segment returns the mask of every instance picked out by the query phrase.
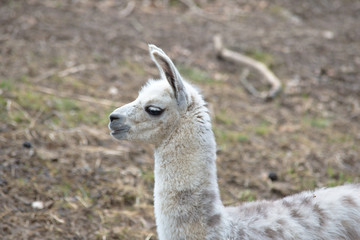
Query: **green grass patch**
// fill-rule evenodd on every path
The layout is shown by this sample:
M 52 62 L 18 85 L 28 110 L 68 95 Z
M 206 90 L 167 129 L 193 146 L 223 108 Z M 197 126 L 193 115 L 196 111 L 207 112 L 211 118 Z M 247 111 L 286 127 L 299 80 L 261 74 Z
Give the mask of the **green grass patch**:
M 263 63 L 270 68 L 271 68 L 274 63 L 274 59 L 272 55 L 271 54 L 266 52 L 259 49 L 252 49 L 245 51 L 245 54 L 250 57 L 254 59 Z
M 146 74 L 146 70 L 145 72 L 144 66 L 136 62 L 128 60 L 124 60 L 119 63 L 120 68 L 120 72 L 129 72 L 134 73 L 141 76 L 145 76 Z
M 249 142 L 250 140 L 249 136 L 245 133 L 236 131 L 224 130 L 217 127 L 214 127 L 214 133 L 217 141 L 220 146 L 226 147 L 226 145 L 236 143 L 240 143 Z
M 276 4 L 272 4 L 269 8 L 270 13 L 277 16 L 281 16 L 283 11 L 285 10 L 280 6 Z
M 256 193 L 254 193 L 250 190 L 246 190 L 241 192 L 240 192 L 239 196 L 239 200 L 243 202 L 251 202 L 256 200 L 257 198 Z
M 30 91 L 18 91 L 20 92 L 16 92 L 17 96 L 17 100 L 18 104 L 24 108 L 37 111 L 42 110 L 44 111 L 48 109 L 46 102 L 47 97 L 42 94 L 36 92 Z
M 208 73 L 199 69 L 194 67 L 190 67 L 182 65 L 181 65 L 179 66 L 178 67 L 179 71 L 182 76 L 190 81 L 192 81 L 196 83 L 205 83 L 209 84 L 214 83 L 219 83 L 219 81 L 217 81 L 209 76 Z
M 76 100 L 67 98 L 59 98 L 53 97 L 51 103 L 52 106 L 51 109 L 57 112 L 56 115 L 51 116 L 51 120 L 54 125 L 60 125 L 64 127 L 68 127 L 69 128 L 78 126 L 83 124 L 88 125 L 95 125 L 99 126 L 100 125 L 104 126 L 107 124 L 108 120 L 106 116 L 111 112 L 113 108 L 109 107 L 105 108 L 101 107 L 95 109 L 80 102 Z
M 29 181 L 27 179 L 23 178 L 17 178 L 15 181 L 15 185 L 18 187 L 24 187 L 29 186 Z
M 332 187 L 345 184 L 346 183 L 350 183 L 354 182 L 354 180 L 352 176 L 347 175 L 343 172 L 342 171 L 338 171 L 331 167 L 328 167 L 327 170 L 327 176 L 329 179 L 327 186 Z
M 0 95 L 0 118 L 1 120 L 6 122 L 8 119 L 8 114 L 6 110 L 7 101 L 6 100 L 3 96 Z
M 331 124 L 330 120 L 323 118 L 316 118 L 311 120 L 311 126 L 318 128 L 326 128 L 330 126 Z
M 317 187 L 317 183 L 316 179 L 309 177 L 303 177 L 301 183 L 301 189 L 315 189 Z
M 0 89 L 6 90 L 10 91 L 10 90 L 14 89 L 14 84 L 12 80 L 8 79 L 4 80 L 1 80 L 0 85 Z
M 6 107 L 7 103 L 6 99 L 2 96 L 0 94 L 0 108 L 2 109 Z
M 54 108 L 59 111 L 65 112 L 70 111 L 76 111 L 80 110 L 80 108 L 75 100 L 71 99 L 61 98 L 54 98 L 53 100 L 54 104 Z
M 151 185 L 154 181 L 154 172 L 151 170 L 145 170 L 147 171 L 142 171 L 142 177 L 147 183 L 151 183 Z
M 215 121 L 220 124 L 229 125 L 233 124 L 234 122 L 232 118 L 232 117 L 227 114 L 226 110 L 222 109 L 221 111 L 215 114 Z
M 331 121 L 330 119 L 321 117 L 306 116 L 302 118 L 302 121 L 305 126 L 309 126 L 315 128 L 322 129 L 327 128 L 331 126 Z
M 28 82 L 21 83 L 21 87 L 15 87 L 20 80 L 16 79 L 14 80 L 5 80 L 0 82 L 0 90 L 6 93 L 0 96 L 0 116 L 3 121 L 15 123 L 20 126 L 27 124 L 36 118 L 36 125 L 41 125 L 45 128 L 55 128 L 59 127 L 66 128 L 71 128 L 79 126 L 79 125 L 106 126 L 108 122 L 107 116 L 116 107 L 104 107 L 100 105 L 89 104 L 75 99 L 48 95 L 32 90 L 29 86 Z M 58 81 L 59 91 L 67 87 L 74 89 L 77 87 L 81 87 L 82 82 L 71 78 L 61 78 L 55 75 L 52 81 Z M 8 101 L 10 104 L 9 110 L 7 108 Z
M 63 57 L 60 56 L 56 56 L 52 58 L 49 63 L 50 63 L 50 67 L 58 67 L 64 64 L 64 60 L 65 61 Z
M 258 125 L 254 127 L 253 131 L 258 135 L 263 136 L 267 135 L 272 131 L 272 127 L 271 126 L 268 122 L 264 121 L 263 121 L 258 124 Z
M 28 123 L 29 121 L 25 116 L 24 112 L 18 110 L 14 111 L 11 115 L 11 119 L 17 123 L 19 124 L 22 123 Z
M 63 182 L 63 183 L 57 186 L 56 187 L 56 192 L 60 192 L 61 195 L 65 197 L 69 197 L 71 195 L 72 189 L 71 184 L 66 182 Z
M 329 141 L 332 143 L 341 143 L 354 142 L 354 136 L 351 135 L 346 133 L 332 132 L 329 136 Z

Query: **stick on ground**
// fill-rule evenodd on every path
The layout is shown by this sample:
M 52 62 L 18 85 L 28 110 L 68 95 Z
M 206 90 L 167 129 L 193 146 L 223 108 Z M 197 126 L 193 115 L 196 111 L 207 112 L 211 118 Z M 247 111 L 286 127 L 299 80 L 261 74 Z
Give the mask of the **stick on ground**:
M 237 52 L 232 51 L 224 47 L 222 40 L 220 35 L 215 35 L 214 38 L 214 42 L 215 50 L 218 56 L 227 60 L 230 61 L 239 63 L 257 71 L 271 84 L 271 88 L 268 92 L 257 94 L 260 97 L 266 100 L 271 100 L 276 97 L 281 90 L 281 83 L 279 79 L 262 63 L 251 58 L 241 54 Z M 246 85 L 249 85 L 251 83 L 246 82 Z M 254 88 L 251 86 L 252 90 Z M 252 93 L 253 91 L 249 91 Z M 248 86 L 247 89 L 248 91 Z
M 80 94 L 75 95 L 65 92 L 61 92 L 57 90 L 41 86 L 34 86 L 31 88 L 35 91 L 50 95 L 51 95 L 62 98 L 67 98 L 74 99 L 80 101 L 89 103 L 94 104 L 106 106 L 112 106 L 122 105 L 122 103 L 110 101 L 105 99 L 98 99 L 88 96 L 82 95 L 78 95 Z

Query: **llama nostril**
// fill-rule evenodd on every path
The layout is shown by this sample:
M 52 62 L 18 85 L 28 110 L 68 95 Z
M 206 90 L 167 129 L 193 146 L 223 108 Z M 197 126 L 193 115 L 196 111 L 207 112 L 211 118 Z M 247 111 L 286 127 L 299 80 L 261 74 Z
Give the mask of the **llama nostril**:
M 122 116 L 120 114 L 116 113 L 112 113 L 111 115 L 110 113 L 109 119 L 110 117 L 110 122 L 114 122 L 113 121 L 121 119 Z

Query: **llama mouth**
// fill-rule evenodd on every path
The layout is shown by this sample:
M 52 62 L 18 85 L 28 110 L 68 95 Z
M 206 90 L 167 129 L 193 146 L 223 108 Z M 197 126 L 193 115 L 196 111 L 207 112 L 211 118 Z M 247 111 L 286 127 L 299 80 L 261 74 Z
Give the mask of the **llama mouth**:
M 122 126 L 118 128 L 109 128 L 112 130 L 110 134 L 114 137 L 118 136 L 123 135 L 129 131 L 130 127 L 131 126 L 125 125 Z

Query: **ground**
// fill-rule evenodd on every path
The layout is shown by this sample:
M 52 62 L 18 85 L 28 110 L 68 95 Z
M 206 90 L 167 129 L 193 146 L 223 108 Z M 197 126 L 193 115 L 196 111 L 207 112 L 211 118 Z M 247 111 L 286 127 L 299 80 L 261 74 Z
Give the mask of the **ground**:
M 213 126 L 218 145 L 218 177 L 222 200 L 226 206 L 261 199 L 276 199 L 302 190 L 360 181 L 360 2 L 355 0 L 313 1 L 278 0 L 264 1 L 230 0 L 198 0 L 192 8 L 186 0 L 76 1 L 38 0 L 20 1 L 2 0 L 0 6 L 0 235 L 4 239 L 157 239 L 153 210 L 153 165 L 152 146 L 115 141 L 110 137 L 107 127 L 109 113 L 114 109 L 136 98 L 137 92 L 148 78 L 158 78 L 158 73 L 148 54 L 147 43 L 153 43 L 164 49 L 177 65 L 184 77 L 201 88 L 212 112 Z M 266 102 L 246 92 L 239 80 L 244 67 L 216 57 L 212 40 L 215 34 L 221 35 L 227 47 L 263 62 L 281 79 L 283 86 L 282 94 L 272 101 Z M 268 87 L 259 74 L 251 72 L 248 79 L 257 89 L 266 91 Z

